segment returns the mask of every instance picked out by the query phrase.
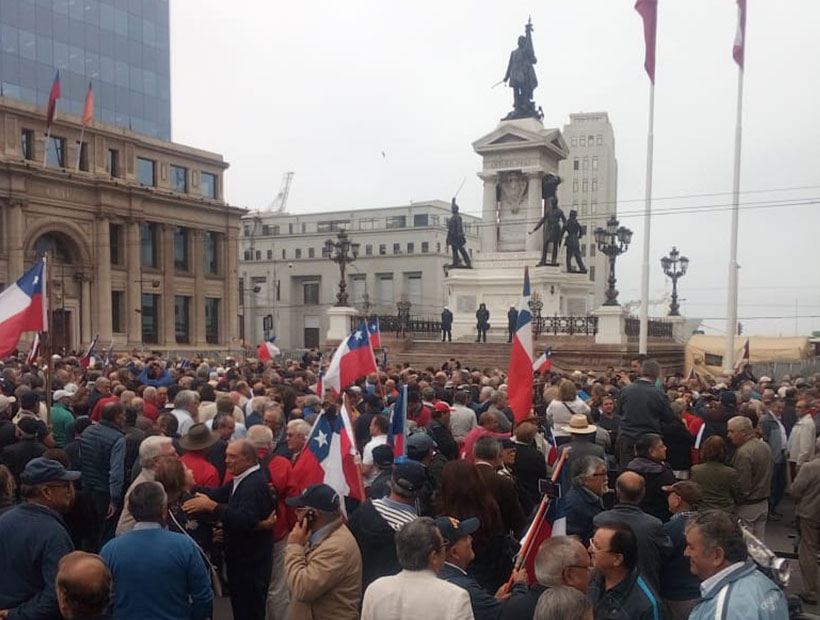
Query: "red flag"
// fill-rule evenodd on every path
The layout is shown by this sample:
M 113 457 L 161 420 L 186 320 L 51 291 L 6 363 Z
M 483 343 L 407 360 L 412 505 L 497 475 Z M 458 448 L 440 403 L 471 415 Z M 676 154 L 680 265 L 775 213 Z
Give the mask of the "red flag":
M 86 96 L 82 118 L 82 125 L 85 126 L 89 125 L 93 119 L 94 97 L 92 86 L 90 80 L 88 90 Z
M 50 91 L 47 112 L 47 126 L 49 129 L 53 122 L 56 110 L 56 102 L 61 96 L 61 92 L 59 72 L 58 69 Z
M 635 6 L 636 11 L 642 16 L 644 24 L 645 54 L 645 69 L 652 83 L 655 84 L 655 61 L 656 39 L 657 17 L 657 0 L 637 0 Z
M 745 38 L 746 16 L 746 0 L 737 0 L 738 10 L 738 17 L 736 34 L 733 49 L 733 58 L 742 70 L 744 69 L 745 51 Z

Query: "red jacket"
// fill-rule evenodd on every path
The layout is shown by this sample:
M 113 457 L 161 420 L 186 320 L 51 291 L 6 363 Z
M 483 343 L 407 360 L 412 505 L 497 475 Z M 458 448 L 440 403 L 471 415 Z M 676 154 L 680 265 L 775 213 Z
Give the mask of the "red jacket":
M 191 451 L 184 454 L 180 459 L 192 472 L 197 485 L 212 488 L 216 488 L 220 486 L 219 475 L 215 467 L 207 461 L 203 451 Z
M 120 401 L 120 396 L 109 396 L 98 400 L 93 409 L 91 415 L 91 419 L 96 422 L 100 421 L 100 417 L 102 409 L 106 404 Z

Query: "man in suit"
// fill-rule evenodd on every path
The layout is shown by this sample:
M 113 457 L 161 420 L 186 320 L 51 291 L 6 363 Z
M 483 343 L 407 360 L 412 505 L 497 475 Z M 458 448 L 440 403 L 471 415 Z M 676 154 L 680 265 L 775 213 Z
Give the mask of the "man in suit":
M 511 532 L 517 537 L 522 533 L 526 522 L 525 516 L 518 499 L 514 483 L 508 478 L 497 473 L 497 469 L 501 464 L 501 445 L 498 439 L 492 436 L 482 436 L 475 443 L 473 451 L 474 461 L 485 484 L 499 506 L 505 532 Z
M 252 443 L 246 440 L 237 440 L 228 445 L 225 456 L 227 469 L 233 476 L 232 480 L 215 489 L 199 488 L 195 497 L 184 503 L 183 510 L 187 513 L 209 513 L 214 520 L 222 522 L 224 530 L 226 564 L 230 588 L 231 605 L 235 620 L 257 620 L 264 617 L 267 591 L 271 576 L 273 543 L 273 531 L 267 525 L 272 522 L 268 519 L 275 508 L 266 477 L 260 468 L 256 450 Z M 259 527 L 264 520 L 266 527 Z

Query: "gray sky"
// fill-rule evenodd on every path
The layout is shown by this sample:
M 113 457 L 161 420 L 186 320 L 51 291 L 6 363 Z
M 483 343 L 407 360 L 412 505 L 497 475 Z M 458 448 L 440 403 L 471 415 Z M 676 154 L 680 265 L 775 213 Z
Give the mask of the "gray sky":
M 222 153 L 230 163 L 225 190 L 229 203 L 252 209 L 262 208 L 274 198 L 284 171 L 296 171 L 287 210 L 292 213 L 388 206 L 435 198 L 449 200 L 464 176 L 468 179 L 458 199 L 464 212 L 481 213 L 480 161 L 470 143 L 492 130 L 512 105 L 510 89 L 489 87 L 503 77 L 507 59 L 528 16 L 532 15 L 539 87 L 534 94 L 549 127 L 563 127 L 574 111 L 607 111 L 614 128 L 619 169 L 619 211 L 622 223 L 635 231 L 633 246 L 617 263 L 622 302 L 639 297 L 649 80 L 643 69 L 642 24 L 631 0 L 475 1 L 421 0 L 411 3 L 356 0 L 345 1 L 171 0 L 173 140 Z M 745 334 L 803 334 L 820 329 L 820 142 L 817 28 L 820 6 L 816 0 L 748 0 L 739 258 L 741 264 L 739 310 Z M 674 244 L 691 259 L 690 273 L 679 282 L 685 315 L 725 318 L 737 77 L 731 51 L 737 21 L 734 0 L 659 0 L 653 208 L 650 297 L 658 298 L 669 288 L 658 261 Z M 709 331 L 722 332 L 726 319 L 706 321 Z

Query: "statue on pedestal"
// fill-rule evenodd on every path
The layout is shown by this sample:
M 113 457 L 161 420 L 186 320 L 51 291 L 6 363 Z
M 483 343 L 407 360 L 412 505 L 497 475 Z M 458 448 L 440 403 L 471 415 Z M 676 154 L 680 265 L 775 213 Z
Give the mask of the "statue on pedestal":
M 566 217 L 558 205 L 557 192 L 557 187 L 561 182 L 561 178 L 555 175 L 547 174 L 542 181 L 542 196 L 544 200 L 544 214 L 535 227 L 529 234 L 535 233 L 539 228 L 543 228 L 543 239 L 541 259 L 537 266 L 543 266 L 547 265 L 558 266 L 557 258 L 558 252 L 565 229 Z M 552 252 L 551 261 L 547 262 L 547 252 L 550 244 Z
M 566 268 L 568 273 L 576 273 L 572 268 L 572 259 L 574 258 L 578 267 L 578 273 L 588 273 L 584 265 L 580 250 L 580 239 L 586 232 L 586 227 L 580 224 L 577 219 L 577 210 L 571 210 L 569 218 L 564 225 L 563 231 L 567 234 L 564 242 L 566 247 Z
M 471 268 L 471 263 L 469 255 L 465 248 L 466 242 L 466 238 L 464 234 L 462 218 L 459 214 L 459 208 L 454 197 L 451 204 L 452 215 L 448 223 L 448 231 L 445 244 L 451 247 L 453 255 L 453 262 L 450 268 L 462 268 L 459 256 L 460 254 L 464 261 L 466 268 Z
M 522 118 L 541 118 L 542 113 L 536 109 L 535 103 L 532 99 L 534 90 L 539 84 L 533 67 L 537 62 L 534 52 L 531 33 L 534 30 L 530 19 L 525 27 L 525 36 L 519 36 L 517 48 L 511 52 L 506 72 L 502 82 L 507 83 L 514 90 L 514 109 L 502 120 L 508 120 Z

